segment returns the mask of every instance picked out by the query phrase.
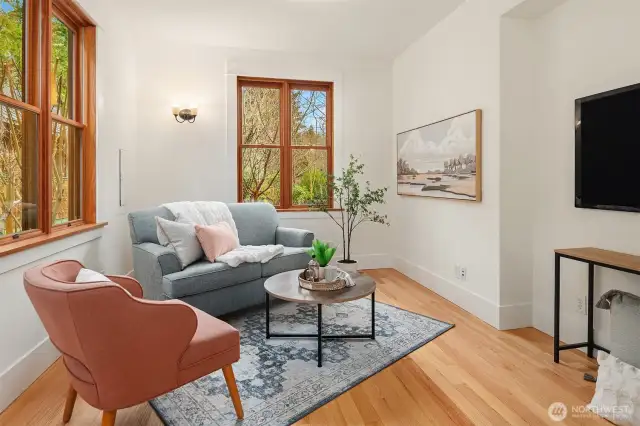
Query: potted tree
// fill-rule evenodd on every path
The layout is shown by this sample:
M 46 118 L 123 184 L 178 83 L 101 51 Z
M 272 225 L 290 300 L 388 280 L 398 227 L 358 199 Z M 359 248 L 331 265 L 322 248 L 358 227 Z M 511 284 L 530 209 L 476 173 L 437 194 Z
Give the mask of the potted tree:
M 327 180 L 328 189 L 333 193 L 334 204 L 339 210 L 339 215 L 334 216 L 330 210 L 325 199 L 316 203 L 318 210 L 325 212 L 336 224 L 342 230 L 342 242 L 343 258 L 337 262 L 340 268 L 348 272 L 355 272 L 358 268 L 358 262 L 352 258 L 351 244 L 355 230 L 362 224 L 366 222 L 372 222 L 390 226 L 386 215 L 379 214 L 374 208 L 374 204 L 385 204 L 384 196 L 388 189 L 387 187 L 379 189 L 371 189 L 370 182 L 366 181 L 362 188 L 358 178 L 364 174 L 364 164 L 351 154 L 348 166 L 342 169 L 342 176 L 329 176 Z

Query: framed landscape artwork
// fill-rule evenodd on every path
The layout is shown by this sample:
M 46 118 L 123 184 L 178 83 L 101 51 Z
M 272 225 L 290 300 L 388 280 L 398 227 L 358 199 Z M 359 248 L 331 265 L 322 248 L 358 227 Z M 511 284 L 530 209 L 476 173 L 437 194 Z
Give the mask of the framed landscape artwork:
M 479 202 L 482 198 L 481 174 L 482 110 L 476 110 L 398 134 L 397 139 L 398 148 L 397 173 L 397 193 L 401 195 L 441 198 Z

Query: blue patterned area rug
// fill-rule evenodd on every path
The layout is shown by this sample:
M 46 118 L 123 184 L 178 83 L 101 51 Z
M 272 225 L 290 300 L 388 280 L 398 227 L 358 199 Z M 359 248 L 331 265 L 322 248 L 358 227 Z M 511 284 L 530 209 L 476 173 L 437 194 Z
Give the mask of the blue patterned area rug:
M 243 422 L 237 421 L 222 373 L 215 372 L 151 402 L 152 406 L 167 426 L 226 426 L 233 425 L 254 426 L 261 425 L 278 426 L 291 424 L 373 375 L 449 330 L 453 325 L 381 303 L 376 303 L 376 340 L 328 340 L 323 342 L 323 367 L 317 367 L 317 343 L 316 339 L 265 338 L 265 308 L 248 311 L 236 316 L 223 318 L 240 331 L 241 341 L 241 360 L 233 366 L 245 414 Z M 366 334 L 370 332 L 371 302 L 365 299 L 349 303 L 323 306 L 323 334 Z M 271 310 L 271 333 L 317 333 L 317 309 L 315 305 L 276 303 Z

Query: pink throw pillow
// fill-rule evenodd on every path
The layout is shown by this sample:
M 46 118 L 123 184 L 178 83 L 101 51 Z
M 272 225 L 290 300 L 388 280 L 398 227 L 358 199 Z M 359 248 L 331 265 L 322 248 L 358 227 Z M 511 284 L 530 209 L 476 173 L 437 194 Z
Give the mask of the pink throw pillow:
M 239 242 L 235 234 L 227 222 L 221 222 L 220 223 L 208 226 L 195 225 L 196 235 L 201 245 L 207 259 L 211 262 L 215 262 L 216 258 L 239 247 Z

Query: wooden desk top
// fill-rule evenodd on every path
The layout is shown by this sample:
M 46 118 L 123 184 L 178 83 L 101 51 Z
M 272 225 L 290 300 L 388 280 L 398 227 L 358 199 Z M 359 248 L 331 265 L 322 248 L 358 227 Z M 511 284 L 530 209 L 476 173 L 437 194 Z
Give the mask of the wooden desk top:
M 580 259 L 587 261 L 595 262 L 616 267 L 640 272 L 640 256 L 595 248 L 587 247 L 580 248 L 558 249 L 554 253 Z

